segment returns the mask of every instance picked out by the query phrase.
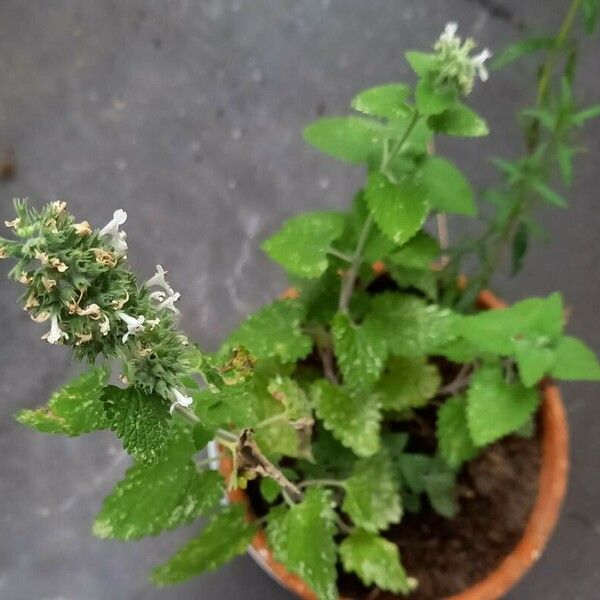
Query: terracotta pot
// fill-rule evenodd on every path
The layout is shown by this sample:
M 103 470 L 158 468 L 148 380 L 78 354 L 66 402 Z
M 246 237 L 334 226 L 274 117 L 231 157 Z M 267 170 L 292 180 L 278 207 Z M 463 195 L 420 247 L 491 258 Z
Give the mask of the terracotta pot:
M 541 383 L 540 392 L 544 398 L 541 406 L 542 428 L 542 458 L 538 494 L 522 538 L 512 552 L 483 581 L 443 600 L 495 600 L 505 595 L 525 574 L 540 557 L 557 522 L 566 491 L 569 463 L 568 425 L 559 389 L 549 381 Z M 296 575 L 287 571 L 283 565 L 274 560 L 272 553 L 267 544 L 265 533 L 261 530 L 253 539 L 249 552 L 258 563 L 278 582 L 305 600 L 317 600 L 315 596 L 305 582 Z M 482 308 L 494 309 L 507 306 L 489 291 L 483 291 L 478 300 Z M 230 501 L 246 503 L 249 519 L 253 518 L 247 495 L 240 489 L 229 493 Z M 226 477 L 231 473 L 232 465 L 230 458 L 221 453 L 221 470 Z M 287 296 L 292 296 L 292 291 L 288 289 Z

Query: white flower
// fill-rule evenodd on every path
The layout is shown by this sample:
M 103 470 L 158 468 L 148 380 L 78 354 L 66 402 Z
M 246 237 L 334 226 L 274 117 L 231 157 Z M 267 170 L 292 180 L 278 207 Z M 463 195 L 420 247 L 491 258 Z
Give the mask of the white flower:
M 180 313 L 179 309 L 174 306 L 174 303 L 179 300 L 181 294 L 177 292 L 167 296 L 166 292 L 160 291 L 155 291 L 150 294 L 148 298 L 159 303 L 155 306 L 156 310 L 169 310 L 178 316 Z
M 455 22 L 449 22 L 445 25 L 444 32 L 440 36 L 440 41 L 448 42 L 453 41 L 456 35 L 458 28 L 458 24 Z
M 113 214 L 113 218 L 99 233 L 100 236 L 111 236 L 111 243 L 116 252 L 125 252 L 128 247 L 125 241 L 126 237 L 126 233 L 123 231 L 119 231 L 119 227 L 125 223 L 127 219 L 127 214 L 123 209 L 118 209 Z
M 63 338 L 68 341 L 69 337 L 59 326 L 57 315 L 53 315 L 51 321 L 51 327 L 50 331 L 41 338 L 51 344 L 55 344 L 59 343 Z
M 184 408 L 191 406 L 193 399 L 189 396 L 184 395 L 177 389 L 173 388 L 171 391 L 175 399 L 170 408 L 171 415 L 176 407 L 176 406 L 180 406 Z
M 156 272 L 151 278 L 146 281 L 145 286 L 149 288 L 152 287 L 159 287 L 163 288 L 166 293 L 170 295 L 174 295 L 174 291 L 164 277 L 169 273 L 160 265 L 156 265 Z
M 485 61 L 492 57 L 491 51 L 487 48 L 486 48 L 472 58 L 472 63 L 475 68 L 476 69 L 481 80 L 483 82 L 487 81 L 489 77 L 489 73 L 485 67 L 484 64 Z
M 115 314 L 126 323 L 128 330 L 122 337 L 122 342 L 125 343 L 131 335 L 135 335 L 140 332 L 143 331 L 145 318 L 143 315 L 137 318 L 131 316 L 126 313 L 120 311 Z
M 110 332 L 110 322 L 107 316 L 103 314 L 103 320 L 99 328 L 102 335 L 105 336 Z

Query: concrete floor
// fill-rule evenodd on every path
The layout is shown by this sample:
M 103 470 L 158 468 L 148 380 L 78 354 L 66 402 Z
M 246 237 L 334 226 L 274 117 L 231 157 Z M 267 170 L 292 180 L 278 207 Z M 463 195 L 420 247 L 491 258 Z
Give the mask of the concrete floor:
M 198 342 L 212 349 L 246 314 L 274 296 L 285 285 L 282 272 L 264 257 L 257 244 L 286 217 L 307 209 L 346 207 L 362 172 L 320 157 L 302 142 L 298 130 L 318 113 L 343 112 L 354 92 L 370 84 L 412 79 L 402 55 L 406 48 L 426 49 L 448 20 L 456 20 L 483 44 L 498 49 L 517 36 L 515 23 L 523 21 L 539 28 L 557 26 L 566 0 L 369 0 L 177 0 L 83 1 L 3 0 L 0 4 L 0 148 L 14 148 L 17 164 L 16 178 L 0 183 L 0 221 L 11 216 L 11 197 L 28 195 L 35 204 L 64 197 L 75 213 L 101 226 L 118 206 L 127 210 L 131 260 L 140 274 L 150 274 L 157 262 L 169 267 L 175 287 L 182 291 L 182 325 Z M 254 600 L 290 598 L 245 556 L 222 570 L 176 588 L 156 590 L 146 581 L 146 572 L 173 552 L 194 528 L 127 545 L 94 539 L 89 532 L 92 518 L 129 461 L 109 434 L 70 440 L 40 436 L 17 425 L 11 417 L 18 409 L 43 404 L 50 392 L 78 370 L 65 350 L 41 344 L 39 327 L 27 320 L 16 302 L 18 289 L 5 280 L 3 266 L 0 282 L 0 392 L 0 599 L 5 600 L 122 600 L 243 598 Z M 590 600 L 598 597 L 600 538 L 600 452 L 598 388 L 590 385 L 564 385 L 572 432 L 573 470 L 569 497 L 558 530 L 541 562 L 509 597 L 513 600 Z M 508 300 L 563 289 L 573 312 L 570 329 L 600 351 L 600 258 L 597 166 L 600 155 L 600 123 L 596 121 L 581 133 L 589 151 L 577 170 L 578 182 L 570 192 L 571 212 L 546 211 L 541 218 L 555 242 L 535 246 L 524 274 L 514 281 L 499 280 L 498 288 Z M 474 93 L 473 102 L 494 130 L 489 139 L 441 144 L 480 186 L 496 181 L 495 171 L 480 157 L 493 154 L 509 157 L 521 151 L 513 110 L 532 101 L 531 63 L 497 73 Z M 583 46 L 580 92 L 585 103 L 599 102 L 598 60 L 600 46 L 596 40 Z

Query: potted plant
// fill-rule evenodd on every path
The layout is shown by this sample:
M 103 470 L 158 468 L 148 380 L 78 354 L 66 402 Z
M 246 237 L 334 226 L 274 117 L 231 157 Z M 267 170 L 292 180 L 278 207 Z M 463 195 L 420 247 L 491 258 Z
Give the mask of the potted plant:
M 90 369 L 55 393 L 45 407 L 19 412 L 17 420 L 42 432 L 72 436 L 110 428 L 135 461 L 100 509 L 92 531 L 102 538 L 136 540 L 209 516 L 201 532 L 151 575 L 156 584 L 175 583 L 217 567 L 253 546 L 260 561 L 304 598 L 454 598 L 483 600 L 500 597 L 539 555 L 557 517 L 565 487 L 567 464 L 566 423 L 559 394 L 551 379 L 600 379 L 600 364 L 584 343 L 564 333 L 565 309 L 560 294 L 524 300 L 508 308 L 486 289 L 506 245 L 511 245 L 513 270 L 521 268 L 530 235 L 537 230 L 530 210 L 536 203 L 565 204 L 551 186 L 556 165 L 566 184 L 571 179 L 572 129 L 600 113 L 599 106 L 579 110 L 572 95 L 575 54 L 570 32 L 580 9 L 593 28 L 594 11 L 574 0 L 558 36 L 521 41 L 497 58 L 497 66 L 533 51 L 548 52 L 540 73 L 536 107 L 522 112 L 527 152 L 517 161 L 495 160 L 503 175 L 502 186 L 487 195 L 497 209 L 482 235 L 449 246 L 444 214 L 475 217 L 476 205 L 470 183 L 450 161 L 432 152 L 434 135 L 483 136 L 489 131 L 484 119 L 463 103 L 478 77 L 486 81 L 487 49 L 473 57 L 474 41 L 459 39 L 456 24 L 448 24 L 431 53 L 409 52 L 406 57 L 418 77 L 417 85 L 389 84 L 362 91 L 352 102 L 354 116 L 321 119 L 305 129 L 305 140 L 330 156 L 367 166 L 366 180 L 347 213 L 317 212 L 293 217 L 262 247 L 291 274 L 292 289 L 248 318 L 215 355 L 203 352 L 177 328 L 177 294 L 160 265 L 150 279 L 140 285 L 127 264 L 126 214 L 119 209 L 101 230 L 74 218 L 60 200 L 37 210 L 17 201 L 11 239 L 0 239 L 0 257 L 16 260 L 9 276 L 24 286 L 23 306 L 35 322 L 47 324 L 46 343 L 67 345 Z M 198 459 L 198 453 L 217 442 L 221 453 L 221 473 L 215 467 L 215 454 Z M 468 280 L 461 276 L 466 263 L 477 263 Z M 439 225 L 437 239 L 429 232 L 432 214 Z M 233 502 L 222 503 L 225 490 Z

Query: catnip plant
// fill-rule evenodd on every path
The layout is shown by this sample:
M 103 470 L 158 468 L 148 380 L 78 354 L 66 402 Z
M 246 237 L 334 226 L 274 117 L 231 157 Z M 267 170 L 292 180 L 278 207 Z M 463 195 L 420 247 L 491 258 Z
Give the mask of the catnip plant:
M 475 218 L 478 204 L 468 180 L 451 161 L 432 152 L 435 135 L 474 137 L 488 134 L 488 124 L 465 103 L 477 82 L 488 80 L 488 49 L 475 53 L 475 41 L 458 37 L 456 24 L 449 23 L 430 53 L 408 52 L 405 56 L 418 78 L 416 85 L 388 84 L 365 90 L 354 97 L 351 116 L 321 118 L 304 129 L 305 141 L 329 156 L 366 167 L 366 179 L 347 212 L 319 211 L 292 217 L 262 248 L 289 273 L 292 289 L 248 318 L 214 354 L 202 351 L 177 328 L 177 294 L 161 266 L 142 284 L 128 266 L 124 211 L 118 209 L 105 227 L 97 229 L 70 214 L 64 202 L 53 202 L 39 210 L 17 200 L 15 219 L 6 223 L 13 236 L 0 239 L 0 258 L 14 260 L 9 276 L 23 287 L 22 305 L 33 321 L 46 327 L 44 342 L 68 346 L 89 370 L 54 393 L 45 407 L 19 412 L 18 422 L 44 433 L 73 436 L 111 429 L 134 461 L 94 519 L 93 533 L 102 538 L 135 540 L 207 517 L 201 532 L 151 575 L 156 584 L 176 583 L 221 565 L 243 552 L 262 526 L 276 559 L 304 579 L 320 600 L 336 600 L 337 567 L 358 576 L 364 584 L 400 594 L 410 593 L 419 583 L 403 568 L 398 547 L 385 537 L 386 528 L 427 504 L 449 520 L 457 514 L 456 479 L 463 465 L 504 436 L 533 429 L 545 378 L 600 380 L 600 365 L 585 343 L 564 333 L 566 311 L 560 294 L 523 300 L 504 310 L 477 311 L 476 299 L 500 263 L 504 246 L 513 246 L 513 271 L 520 269 L 534 225 L 532 209 L 538 203 L 565 204 L 550 178 L 557 164 L 565 185 L 571 182 L 571 159 L 579 151 L 572 130 L 600 113 L 600 106 L 579 109 L 573 90 L 576 49 L 571 30 L 580 11 L 592 30 L 595 17 L 588 2 L 574 1 L 558 36 L 522 40 L 495 59 L 498 67 L 531 52 L 545 52 L 536 107 L 522 111 L 527 152 L 522 159 L 495 161 L 504 177 L 501 186 L 485 195 L 497 208 L 481 237 L 450 244 L 430 234 L 433 220 L 443 233 L 446 213 Z M 268 508 L 259 519 L 248 520 L 243 505 L 222 503 L 225 491 L 254 485 Z M 412 451 L 413 424 L 433 408 L 435 415 L 431 453 Z M 213 439 L 234 465 L 226 478 L 201 453 Z M 471 257 L 479 259 L 467 282 L 460 274 Z

